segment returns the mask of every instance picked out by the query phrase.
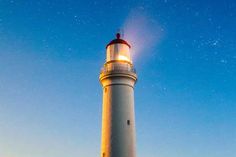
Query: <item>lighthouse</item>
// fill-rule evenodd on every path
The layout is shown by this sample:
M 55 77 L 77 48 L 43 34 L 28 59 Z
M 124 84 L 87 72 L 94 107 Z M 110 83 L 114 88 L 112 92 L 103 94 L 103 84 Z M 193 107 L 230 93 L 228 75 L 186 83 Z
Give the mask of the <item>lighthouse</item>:
M 131 47 L 129 43 L 123 39 L 122 40 L 119 33 L 116 34 L 116 39 L 112 40 L 106 47 L 106 61 L 100 73 L 99 79 L 101 83 L 103 90 L 102 122 L 102 130 L 101 153 L 101 157 L 136 157 L 136 150 L 135 145 L 136 141 L 135 136 L 135 125 L 134 102 L 134 86 L 137 80 L 136 72 L 133 66 L 132 59 L 130 51 Z

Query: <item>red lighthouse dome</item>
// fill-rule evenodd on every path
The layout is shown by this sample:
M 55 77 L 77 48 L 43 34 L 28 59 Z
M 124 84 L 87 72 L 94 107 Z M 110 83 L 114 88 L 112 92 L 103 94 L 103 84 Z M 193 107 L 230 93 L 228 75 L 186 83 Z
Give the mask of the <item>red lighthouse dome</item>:
M 116 39 L 112 40 L 109 44 L 107 44 L 106 48 L 110 45 L 119 43 L 122 44 L 126 44 L 130 49 L 131 47 L 128 42 L 120 38 L 121 34 L 120 36 L 120 33 L 117 33 L 116 35 Z

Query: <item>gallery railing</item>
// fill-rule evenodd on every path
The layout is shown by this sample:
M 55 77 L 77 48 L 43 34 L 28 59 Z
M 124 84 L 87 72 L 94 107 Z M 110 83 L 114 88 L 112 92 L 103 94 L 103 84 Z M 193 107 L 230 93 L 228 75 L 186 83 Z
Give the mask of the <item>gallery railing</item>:
M 101 73 L 114 72 L 131 72 L 136 73 L 136 70 L 135 69 L 131 64 L 127 63 L 108 63 L 110 64 L 105 64 L 103 68 L 101 69 Z

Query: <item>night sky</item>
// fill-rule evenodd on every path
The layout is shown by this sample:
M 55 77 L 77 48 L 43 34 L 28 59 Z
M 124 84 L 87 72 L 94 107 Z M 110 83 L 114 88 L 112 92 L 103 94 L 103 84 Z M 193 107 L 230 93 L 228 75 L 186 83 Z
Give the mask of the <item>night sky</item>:
M 116 1 L 39 0 L 35 1 L 19 0 L 0 0 L 0 157 L 100 157 L 102 89 L 98 79 L 100 70 L 105 60 L 105 48 L 107 43 L 115 37 L 115 33 L 119 30 L 132 46 L 132 53 L 138 76 L 138 81 L 135 88 L 135 103 L 137 146 L 137 157 L 232 157 L 236 155 L 236 1 L 232 0 L 195 0 L 153 0 L 147 1 L 134 0 L 126 1 L 122 0 Z

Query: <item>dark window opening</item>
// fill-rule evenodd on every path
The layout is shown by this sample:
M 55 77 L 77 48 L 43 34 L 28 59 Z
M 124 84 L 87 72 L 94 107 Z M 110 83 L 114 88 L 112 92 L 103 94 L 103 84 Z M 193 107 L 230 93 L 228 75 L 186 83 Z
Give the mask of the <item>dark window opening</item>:
M 107 92 L 107 88 L 105 88 L 105 94 Z
M 105 153 L 104 154 L 103 152 L 102 157 L 105 157 Z
M 127 125 L 130 125 L 130 120 L 127 120 Z

